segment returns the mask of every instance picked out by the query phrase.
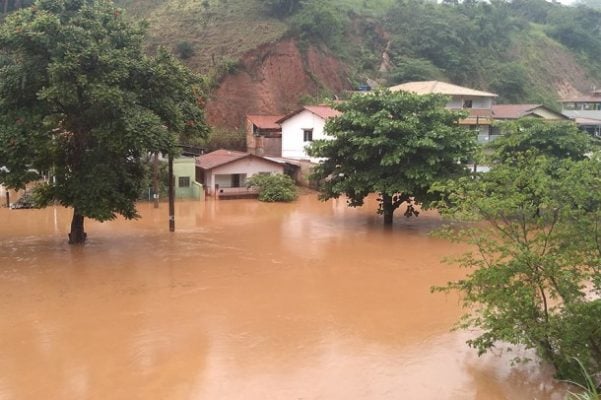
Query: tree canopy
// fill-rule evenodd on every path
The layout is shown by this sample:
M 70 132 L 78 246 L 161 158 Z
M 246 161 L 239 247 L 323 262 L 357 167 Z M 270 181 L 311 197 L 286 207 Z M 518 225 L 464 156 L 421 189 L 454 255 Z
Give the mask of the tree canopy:
M 141 48 L 146 26 L 139 24 L 132 25 L 111 2 L 100 0 L 38 0 L 32 7 L 20 10 L 8 16 L 0 28 L 0 76 L 0 164 L 6 168 L 0 172 L 0 182 L 11 188 L 21 188 L 36 177 L 34 173 L 51 175 L 52 179 L 37 187 L 36 196 L 41 206 L 55 201 L 74 210 L 70 243 L 84 242 L 83 217 L 89 217 L 102 221 L 115 218 L 118 213 L 127 218 L 137 218 L 135 203 L 143 177 L 142 157 L 150 152 L 173 152 L 178 139 L 185 140 L 205 136 L 208 130 L 199 102 L 201 80 L 163 50 L 153 57 L 146 56 Z
M 332 140 L 318 140 L 312 143 L 309 152 L 313 157 L 325 158 L 314 170 L 313 178 L 320 183 L 321 199 L 337 198 L 342 195 L 347 196 L 349 206 L 363 206 L 364 198 L 371 193 L 381 194 L 379 212 L 384 215 L 384 223 L 392 224 L 393 212 L 403 204 L 407 205 L 406 216 L 417 215 L 415 204 L 427 204 L 437 197 L 428 190 L 435 181 L 460 175 L 467 172 L 463 162 L 470 159 L 476 148 L 476 137 L 475 133 L 459 125 L 459 120 L 466 115 L 461 112 L 444 109 L 447 98 L 436 95 L 422 96 L 406 92 L 377 91 L 373 93 L 353 95 L 350 100 L 334 105 L 343 115 L 327 121 L 325 131 Z
M 543 155 L 559 159 L 583 160 L 592 149 L 594 145 L 598 145 L 598 140 L 583 133 L 572 121 L 550 123 L 547 121 L 536 118 L 525 118 L 515 121 L 506 122 L 501 125 L 503 135 L 496 140 L 490 143 L 488 147 L 493 151 L 490 158 L 493 163 L 518 163 L 527 152 L 531 157 Z
M 451 223 L 439 234 L 455 241 L 468 243 L 476 249 L 453 260 L 468 270 L 466 277 L 437 290 L 456 290 L 461 292 L 467 313 L 457 326 L 464 328 L 477 328 L 476 337 L 467 342 L 481 353 L 502 344 L 521 345 L 534 350 L 541 358 L 554 366 L 560 378 L 582 381 L 577 359 L 583 363 L 592 375 L 601 371 L 601 333 L 598 322 L 601 318 L 601 263 L 601 200 L 598 189 L 601 182 L 601 161 L 597 156 L 583 157 L 592 147 L 580 145 L 589 141 L 585 133 L 574 131 L 569 125 L 525 120 L 517 123 L 497 147 L 495 158 L 504 162 L 493 164 L 489 172 L 447 183 L 446 199 L 436 205 L 439 210 Z M 567 143 L 569 137 L 570 146 L 556 146 Z M 533 147 L 521 145 L 530 141 Z M 530 140 L 538 137 L 535 144 Z

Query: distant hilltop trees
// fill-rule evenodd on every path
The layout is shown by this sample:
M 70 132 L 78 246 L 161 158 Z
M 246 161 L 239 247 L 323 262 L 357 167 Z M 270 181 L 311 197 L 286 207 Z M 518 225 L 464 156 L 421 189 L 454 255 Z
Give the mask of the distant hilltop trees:
M 33 0 L 1 0 L 1 6 L 2 14 L 4 15 L 11 11 L 21 8 L 29 6 L 33 4 Z

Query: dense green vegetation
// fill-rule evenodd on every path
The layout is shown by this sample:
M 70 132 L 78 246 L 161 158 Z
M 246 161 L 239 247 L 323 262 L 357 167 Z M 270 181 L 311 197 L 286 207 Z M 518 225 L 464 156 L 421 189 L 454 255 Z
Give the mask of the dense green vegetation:
M 151 50 L 160 45 L 167 47 L 193 68 L 213 76 L 216 84 L 223 75 L 237 71 L 226 66 L 236 63 L 245 52 L 287 36 L 297 37 L 302 43 L 323 44 L 348 64 L 353 85 L 373 78 L 384 85 L 419 79 L 439 79 L 497 92 L 501 102 L 541 102 L 557 107 L 558 90 L 575 89 L 586 92 L 601 79 L 601 11 L 594 10 L 595 0 L 584 0 L 571 7 L 543 0 L 481 1 L 474 0 L 434 2 L 423 0 L 333 0 L 329 1 L 309 0 L 169 0 L 162 2 L 154 0 L 117 0 L 135 18 L 146 18 L 151 24 L 146 45 Z M 27 0 L 5 0 L 7 11 L 29 4 Z
M 410 80 L 440 79 L 498 92 L 501 102 L 540 102 L 557 107 L 557 89 L 563 85 L 573 86 L 582 91 L 588 91 L 601 74 L 601 13 L 581 4 L 572 8 L 543 0 L 483 1 L 445 1 L 441 3 L 419 0 L 401 0 L 370 3 L 370 9 L 366 8 L 367 2 L 339 1 L 328 2 L 283 0 L 267 0 L 268 9 L 287 10 L 279 16 L 286 16 L 292 32 L 304 40 L 322 41 L 350 63 L 357 81 L 375 78 L 386 84 L 394 84 Z M 590 77 L 589 83 L 579 82 L 574 75 L 583 73 Z M 556 64 L 572 64 L 574 69 L 555 70 Z
M 519 345 L 535 350 L 538 356 L 554 366 L 558 377 L 584 383 L 578 359 L 591 376 L 601 371 L 601 331 L 599 325 L 601 318 L 601 271 L 599 267 L 601 260 L 601 198 L 598 191 L 601 180 L 601 161 L 596 154 L 590 157 L 584 156 L 594 150 L 591 138 L 571 124 L 525 120 L 505 126 L 505 136 L 496 141 L 489 162 L 492 170 L 476 177 L 464 178 L 437 187 L 446 193 L 445 200 L 437 204 L 441 213 L 453 222 L 439 234 L 452 240 L 470 244 L 476 249 L 452 261 L 469 270 L 466 277 L 437 290 L 460 290 L 467 313 L 457 326 L 463 328 L 477 328 L 475 338 L 467 342 L 481 354 L 496 346 Z
M 312 179 L 319 182 L 320 198 L 324 200 L 346 196 L 348 204 L 353 207 L 362 206 L 365 198 L 372 193 L 379 193 L 380 206 L 378 212 L 383 215 L 385 224 L 392 224 L 394 210 L 406 204 L 405 216 L 419 215 L 415 205 L 420 204 L 426 205 L 437 197 L 429 189 L 435 181 L 465 174 L 468 170 L 459 162 L 469 160 L 476 147 L 475 134 L 457 123 L 464 113 L 443 108 L 447 101 L 444 96 L 430 95 L 422 96 L 405 92 L 393 92 L 386 90 L 362 95 L 358 94 L 335 106 L 343 114 L 326 122 L 325 133 L 334 140 L 315 140 L 308 149 L 311 156 L 325 159 L 315 167 Z
M 290 176 L 282 174 L 256 174 L 249 178 L 247 184 L 249 187 L 254 188 L 258 191 L 258 200 L 266 202 L 289 202 L 295 200 L 297 197 L 297 191 L 294 181 Z
M 84 217 L 102 221 L 113 219 L 118 213 L 126 218 L 137 218 L 135 203 L 144 183 L 143 159 L 151 152 L 175 153 L 176 142 L 193 142 L 208 135 L 203 112 L 198 105 L 200 79 L 167 53 L 162 51 L 152 57 L 143 54 L 144 25 L 129 23 L 111 3 L 102 1 L 56 0 L 38 0 L 34 6 L 12 13 L 0 27 L 0 48 L 3 56 L 0 60 L 0 136 L 0 182 L 10 188 L 23 188 L 25 184 L 38 178 L 32 171 L 49 173 L 54 179 L 36 187 L 37 202 L 43 206 L 56 202 L 74 210 L 69 243 L 85 242 Z

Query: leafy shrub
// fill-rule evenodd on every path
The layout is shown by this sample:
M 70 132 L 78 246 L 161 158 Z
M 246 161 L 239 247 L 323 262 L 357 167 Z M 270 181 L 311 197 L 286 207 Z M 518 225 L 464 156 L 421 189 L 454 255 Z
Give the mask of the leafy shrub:
M 404 57 L 398 57 L 395 61 L 396 67 L 390 72 L 389 83 L 392 85 L 405 82 L 412 81 L 443 80 L 445 75 L 430 61 L 425 59 Z
M 317 0 L 311 0 L 302 3 L 302 9 L 294 15 L 291 21 L 292 31 L 298 35 L 303 39 L 317 39 L 322 41 L 332 47 L 337 46 L 342 37 L 344 30 L 345 21 L 339 10 L 333 5 L 328 2 Z
M 178 56 L 182 59 L 187 59 L 193 56 L 194 54 L 194 49 L 192 45 L 192 44 L 187 41 L 182 41 L 177 44 L 176 49 Z
M 224 74 L 232 74 L 236 72 L 240 66 L 239 61 L 227 58 L 226 58 L 222 60 L 220 67 L 220 68 Z
M 265 4 L 270 14 L 277 17 L 285 17 L 294 14 L 301 6 L 301 0 L 264 0 L 264 4 Z
M 280 174 L 257 174 L 248 179 L 248 186 L 256 188 L 259 194 L 258 200 L 266 202 L 289 202 L 295 200 L 297 197 L 296 187 L 293 180 L 288 175 Z
M 242 131 L 230 130 L 226 128 L 219 128 L 217 127 L 212 129 L 210 136 L 204 143 L 200 143 L 199 146 L 204 148 L 208 152 L 214 151 L 220 149 L 224 149 L 240 151 L 246 151 L 246 139 L 245 132 Z
M 586 368 L 580 360 L 576 358 L 575 362 L 576 361 L 580 367 L 581 372 L 583 376 L 584 385 L 574 382 L 569 382 L 577 387 L 580 391 L 579 393 L 575 393 L 570 391 L 566 400 L 601 400 L 601 393 L 600 393 L 597 385 L 594 380 L 594 377 L 588 372 Z
M 527 96 L 527 87 L 529 83 L 528 72 L 522 64 L 517 62 L 512 62 L 499 65 L 495 72 L 496 77 L 490 84 L 491 89 L 498 93 L 504 101 L 516 103 Z

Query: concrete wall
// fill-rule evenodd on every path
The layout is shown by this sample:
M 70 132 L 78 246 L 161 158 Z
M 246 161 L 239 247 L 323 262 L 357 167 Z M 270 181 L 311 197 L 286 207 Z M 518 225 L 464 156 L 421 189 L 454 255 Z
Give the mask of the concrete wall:
M 200 200 L 202 197 L 201 192 L 204 192 L 198 188 L 199 184 L 195 182 L 195 161 L 193 157 L 181 157 L 174 159 L 173 170 L 175 178 L 175 194 L 176 198 L 180 198 Z M 179 177 L 189 177 L 189 187 L 180 187 Z
M 213 194 L 216 183 L 220 183 L 220 187 L 229 187 L 229 183 L 231 182 L 231 175 L 236 174 L 241 174 L 248 178 L 258 173 L 264 172 L 267 173 L 283 173 L 284 169 L 284 165 L 274 163 L 255 157 L 246 157 L 246 158 L 221 166 L 205 172 L 207 184 L 207 191 L 209 194 Z M 241 186 L 245 184 L 241 179 Z
M 192 191 L 193 199 L 197 199 L 203 201 L 205 200 L 205 192 L 202 184 L 198 182 L 194 181 L 192 183 Z
M 290 118 L 282 123 L 282 157 L 299 160 L 309 160 L 316 163 L 319 162 L 319 158 L 312 158 L 307 155 L 305 148 L 311 142 L 304 142 L 303 129 L 313 129 L 313 140 L 324 139 L 331 139 L 331 137 L 324 135 L 325 120 L 306 109 L 298 114 Z
M 270 137 L 260 136 L 256 138 L 257 147 L 254 154 L 260 156 L 281 157 L 282 149 L 282 137 Z
M 246 124 L 246 138 L 247 152 L 259 156 L 264 156 L 281 157 L 282 146 L 281 135 L 279 132 L 267 131 L 255 130 L 254 124 L 247 119 Z
M 252 154 L 256 154 L 256 136 L 254 136 L 254 125 L 251 121 L 247 119 L 246 122 L 245 128 L 246 134 L 246 140 L 247 152 Z
M 472 100 L 472 108 L 477 109 L 490 109 L 492 106 L 492 98 L 488 97 L 468 96 L 453 96 L 451 100 L 447 103 L 447 107 L 453 109 L 459 109 L 463 108 L 464 100 Z
M 561 117 L 563 116 L 552 111 L 545 109 L 541 107 L 534 110 L 533 114 L 540 117 L 544 119 L 554 120 L 561 119 L 566 119 Z

